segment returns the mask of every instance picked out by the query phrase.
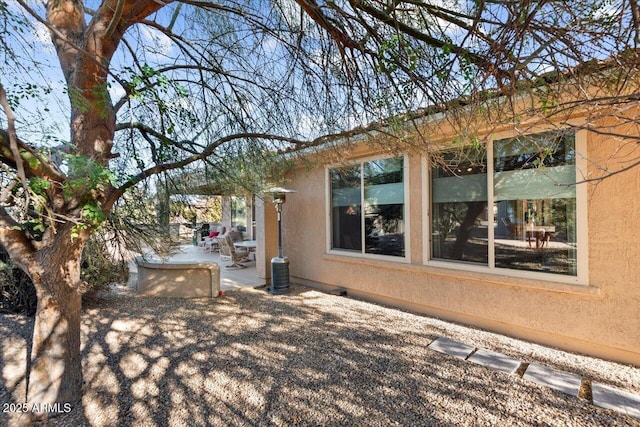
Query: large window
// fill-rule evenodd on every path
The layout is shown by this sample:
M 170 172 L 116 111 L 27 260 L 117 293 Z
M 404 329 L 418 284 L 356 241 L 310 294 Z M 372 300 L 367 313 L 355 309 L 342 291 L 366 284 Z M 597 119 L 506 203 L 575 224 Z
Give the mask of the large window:
M 333 168 L 329 170 L 331 191 L 331 249 L 349 251 L 355 253 L 384 255 L 405 257 L 404 229 L 405 225 L 404 200 L 404 158 L 392 158 L 365 162 L 344 167 Z
M 484 148 L 465 149 L 443 154 L 439 163 L 432 168 L 432 232 L 431 259 L 459 261 L 500 268 L 576 276 L 578 272 L 575 138 L 573 134 L 546 133 L 538 135 L 493 141 L 489 155 Z
M 488 259 L 487 204 L 487 177 L 486 150 L 482 148 L 461 150 L 442 154 L 442 163 L 432 170 L 432 253 L 434 258 L 457 260 L 486 264 Z

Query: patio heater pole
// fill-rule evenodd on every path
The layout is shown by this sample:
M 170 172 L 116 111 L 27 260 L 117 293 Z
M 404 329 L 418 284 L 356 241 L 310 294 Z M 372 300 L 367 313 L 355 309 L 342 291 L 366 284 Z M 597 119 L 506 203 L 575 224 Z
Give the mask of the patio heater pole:
M 277 211 L 278 233 L 278 256 L 271 259 L 271 284 L 270 293 L 275 295 L 288 293 L 290 284 L 289 281 L 289 259 L 283 256 L 282 241 L 282 206 L 286 200 L 286 193 L 292 193 L 296 191 L 278 187 L 270 189 L 265 193 L 273 194 L 273 202 Z
M 278 258 L 283 258 L 282 241 L 282 223 L 281 219 L 282 211 L 282 206 L 284 201 L 283 197 L 283 202 L 276 202 L 277 215 L 278 231 Z

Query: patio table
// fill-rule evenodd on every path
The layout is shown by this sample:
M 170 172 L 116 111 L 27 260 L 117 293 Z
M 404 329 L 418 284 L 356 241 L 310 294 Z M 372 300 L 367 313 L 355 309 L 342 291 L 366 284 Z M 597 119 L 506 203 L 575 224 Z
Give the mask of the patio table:
M 525 227 L 526 237 L 530 247 L 532 239 L 535 239 L 536 244 L 536 248 L 541 248 L 545 246 L 545 242 L 548 245 L 549 240 L 555 232 L 555 226 L 540 226 L 528 225 Z
M 240 248 L 245 248 L 251 250 L 256 248 L 257 246 L 257 241 L 255 240 L 246 240 L 244 241 L 235 242 L 233 246 Z
M 242 241 L 234 242 L 234 247 L 239 248 L 243 248 L 247 249 L 249 253 L 253 253 L 254 255 L 254 261 L 255 259 L 255 250 L 257 246 L 257 241 L 255 240 L 244 240 L 246 241 Z

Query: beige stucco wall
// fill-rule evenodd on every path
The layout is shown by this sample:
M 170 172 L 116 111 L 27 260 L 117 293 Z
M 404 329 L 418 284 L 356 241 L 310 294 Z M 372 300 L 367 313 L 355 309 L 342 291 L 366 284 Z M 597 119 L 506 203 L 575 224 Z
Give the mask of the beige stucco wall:
M 349 294 L 492 330 L 541 343 L 617 361 L 640 365 L 640 242 L 640 167 L 634 168 L 601 181 L 588 184 L 588 283 L 584 285 L 559 283 L 436 267 L 425 265 L 423 245 L 427 244 L 428 227 L 424 222 L 427 206 L 423 199 L 427 182 L 421 155 L 410 155 L 409 160 L 409 229 L 407 239 L 410 262 L 382 261 L 327 253 L 326 190 L 325 169 L 301 170 L 295 175 L 289 186 L 297 191 L 284 206 L 285 227 L 284 231 L 285 253 L 289 256 L 292 281 L 320 287 L 347 289 Z M 589 179 L 600 175 L 598 166 L 605 163 L 614 170 L 624 164 L 624 153 L 618 153 L 617 165 L 612 164 L 611 153 L 621 145 L 609 138 L 588 134 Z M 362 150 L 354 154 L 354 158 L 367 157 L 372 151 Z
M 218 264 L 213 262 L 205 263 L 175 262 L 169 263 L 146 261 L 139 257 L 136 260 L 138 272 L 137 290 L 140 294 L 148 296 L 179 298 L 207 297 L 211 298 L 218 297 L 220 290 L 220 268 Z

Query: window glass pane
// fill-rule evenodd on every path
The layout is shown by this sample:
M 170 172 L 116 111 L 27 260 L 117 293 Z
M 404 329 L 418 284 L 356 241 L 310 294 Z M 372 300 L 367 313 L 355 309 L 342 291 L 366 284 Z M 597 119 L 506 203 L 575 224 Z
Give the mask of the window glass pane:
M 486 151 L 483 147 L 442 154 L 442 163 L 437 165 L 432 170 L 432 258 L 455 260 L 486 264 L 488 263 L 488 232 Z
M 362 251 L 361 200 L 361 166 L 354 166 L 332 169 L 330 171 L 331 180 L 332 212 L 332 249 L 340 249 Z
M 394 158 L 368 162 L 363 165 L 364 178 L 365 216 L 365 253 L 399 256 L 404 256 L 405 252 L 404 241 L 404 195 L 403 172 L 403 158 Z
M 237 231 L 245 232 L 247 231 L 246 198 L 243 196 L 232 196 L 231 201 L 231 223 L 232 227 L 236 227 Z
M 494 142 L 494 166 L 495 260 L 496 267 L 571 275 L 577 275 L 575 180 L 575 152 L 573 135 L 542 134 L 531 137 L 498 141 Z

